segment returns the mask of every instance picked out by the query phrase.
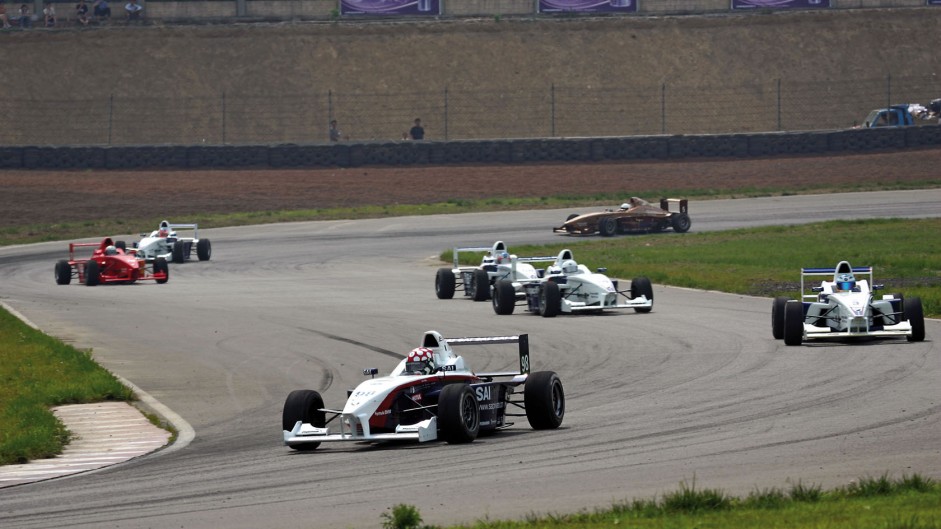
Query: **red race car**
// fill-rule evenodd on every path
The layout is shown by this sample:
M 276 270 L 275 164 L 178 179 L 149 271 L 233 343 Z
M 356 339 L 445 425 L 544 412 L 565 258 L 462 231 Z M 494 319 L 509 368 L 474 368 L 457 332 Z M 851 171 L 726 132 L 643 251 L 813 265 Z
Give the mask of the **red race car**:
M 166 259 L 160 258 L 155 259 L 149 272 L 145 259 L 137 257 L 135 250 L 126 250 L 120 240 L 117 245 L 109 238 L 105 238 L 99 243 L 69 243 L 69 260 L 59 260 L 55 266 L 55 279 L 57 284 L 64 285 L 69 284 L 74 276 L 89 287 L 103 283 L 133 283 L 139 280 L 154 280 L 161 285 L 169 280 L 169 271 Z M 77 248 L 87 248 L 94 247 L 92 255 L 87 258 L 76 258 L 75 253 Z

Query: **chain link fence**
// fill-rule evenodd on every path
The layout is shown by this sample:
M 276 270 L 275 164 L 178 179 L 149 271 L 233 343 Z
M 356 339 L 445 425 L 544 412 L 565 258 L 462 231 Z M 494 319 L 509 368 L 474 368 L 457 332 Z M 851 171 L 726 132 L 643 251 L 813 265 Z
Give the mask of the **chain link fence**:
M 918 103 L 924 105 L 941 96 L 941 87 L 935 73 L 898 79 L 892 76 L 808 83 L 771 79 L 744 86 L 701 86 L 658 84 L 593 87 L 553 84 L 541 90 L 514 89 L 499 91 L 442 90 L 390 93 L 328 91 L 324 93 L 263 95 L 221 93 L 210 97 L 109 97 L 60 100 L 0 99 L 0 144 L 10 146 L 37 145 L 229 145 L 328 142 L 328 121 L 338 119 L 345 141 L 367 142 L 401 140 L 416 117 L 422 119 L 428 140 L 471 140 L 517 138 L 590 137 L 677 134 L 715 134 L 844 129 L 860 124 L 870 110 L 896 103 Z

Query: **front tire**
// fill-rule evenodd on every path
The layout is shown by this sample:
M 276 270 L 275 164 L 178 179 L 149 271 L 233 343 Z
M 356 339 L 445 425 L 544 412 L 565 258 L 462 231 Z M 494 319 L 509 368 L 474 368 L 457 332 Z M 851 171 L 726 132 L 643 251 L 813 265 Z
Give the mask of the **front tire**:
M 908 320 L 912 328 L 912 334 L 906 337 L 909 342 L 917 342 L 924 341 L 925 337 L 925 329 L 922 303 L 919 297 L 912 297 L 903 299 L 903 317 Z
M 174 244 L 171 252 L 172 256 L 172 261 L 177 264 L 182 264 L 185 259 L 184 247 L 184 243 L 178 240 Z
M 324 405 L 322 397 L 318 392 L 311 390 L 294 390 L 288 396 L 283 407 L 282 422 L 283 431 L 292 431 L 297 421 L 310 424 L 316 427 L 324 428 L 326 424 L 325 412 L 319 410 L 323 409 Z M 307 451 L 316 449 L 321 443 L 318 442 L 292 446 L 290 448 L 300 451 Z
M 515 308 L 516 298 L 515 290 L 511 282 L 500 280 L 495 283 L 492 298 L 492 305 L 496 314 L 501 315 L 508 315 L 512 314 Z
M 445 385 L 440 394 L 438 405 L 438 425 L 442 439 L 451 444 L 469 443 L 475 440 L 479 433 L 480 422 L 478 401 L 473 390 L 466 384 L 456 383 Z
M 159 284 L 164 284 L 168 282 L 169 278 L 169 269 L 168 264 L 165 258 L 157 258 L 154 262 L 153 267 L 153 271 L 154 275 L 163 274 L 163 278 L 159 278 L 154 281 Z
M 799 301 L 786 301 L 784 313 L 784 341 L 786 345 L 791 346 L 801 345 L 803 336 L 804 324 L 804 319 L 803 304 Z
M 85 282 L 86 286 L 97 286 L 100 282 L 100 268 L 98 262 L 93 260 L 89 260 L 85 265 Z
M 784 331 L 785 307 L 789 298 L 783 297 L 776 297 L 773 302 L 772 309 L 772 333 L 774 339 L 782 339 L 784 336 Z
M 206 261 L 210 260 L 212 251 L 211 250 L 211 244 L 209 239 L 200 239 L 197 243 L 197 256 L 199 261 Z
M 451 269 L 443 268 L 439 268 L 436 274 L 435 283 L 435 291 L 438 299 L 452 299 L 455 291 L 455 279 L 453 271 Z
M 490 282 L 489 275 L 486 270 L 481 269 L 477 269 L 473 271 L 472 280 L 471 291 L 470 293 L 473 301 L 485 301 L 490 299 Z
M 617 219 L 613 217 L 604 217 L 599 220 L 598 228 L 600 235 L 607 237 L 613 236 L 617 231 Z
M 72 268 L 67 260 L 59 260 L 55 266 L 55 280 L 58 285 L 66 285 L 70 284 L 72 277 Z
M 648 278 L 644 276 L 632 279 L 631 286 L 631 291 L 632 299 L 642 295 L 652 302 L 650 307 L 635 307 L 634 310 L 638 313 L 648 313 L 652 311 L 652 305 L 654 297 L 653 293 L 652 284 Z
M 556 373 L 551 371 L 542 371 L 529 374 L 524 389 L 524 403 L 527 418 L 532 428 L 537 430 L 558 428 L 563 421 L 565 409 L 565 400 L 564 391 L 560 380 Z
M 540 291 L 539 306 L 539 310 L 542 316 L 547 318 L 557 316 L 561 310 L 561 295 L 559 285 L 551 280 L 543 284 L 543 287 Z

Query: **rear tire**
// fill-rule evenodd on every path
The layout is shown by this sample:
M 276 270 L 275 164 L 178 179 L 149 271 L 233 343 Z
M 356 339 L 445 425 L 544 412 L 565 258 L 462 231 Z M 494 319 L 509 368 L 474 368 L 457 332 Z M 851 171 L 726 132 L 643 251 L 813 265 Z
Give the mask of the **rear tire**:
M 155 279 L 156 283 L 161 284 L 167 283 L 169 279 L 169 269 L 168 264 L 165 258 L 158 258 L 154 260 L 153 268 L 153 272 L 156 276 L 162 272 L 165 276 L 161 279 Z
M 784 313 L 784 341 L 786 345 L 791 346 L 801 345 L 803 336 L 804 322 L 803 304 L 799 301 L 786 301 Z
M 685 233 L 690 229 L 691 225 L 691 220 L 687 213 L 677 213 L 671 216 L 671 225 L 674 231 L 678 233 Z
M 450 444 L 470 443 L 475 440 L 479 433 L 480 426 L 479 405 L 474 391 L 466 384 L 456 383 L 445 385 L 440 394 L 438 404 L 438 425 L 442 440 Z
M 652 302 L 654 298 L 652 285 L 649 279 L 644 276 L 632 279 L 631 286 L 631 291 L 632 299 L 642 295 Z M 635 307 L 634 310 L 638 313 L 648 313 L 652 311 L 652 305 L 649 307 Z
M 173 247 L 171 252 L 172 256 L 172 261 L 177 264 L 183 263 L 185 259 L 184 248 L 184 243 L 179 240 L 173 243 Z
M 785 308 L 788 298 L 784 297 L 777 297 L 773 300 L 772 311 L 772 333 L 774 339 L 780 339 L 784 338 L 784 328 Z
M 908 320 L 912 328 L 912 334 L 906 337 L 909 342 L 917 342 L 924 341 L 925 337 L 925 329 L 922 303 L 919 297 L 911 297 L 903 300 L 903 315 L 904 319 Z
M 283 407 L 282 422 L 283 430 L 292 431 L 297 421 L 310 424 L 316 427 L 323 428 L 326 423 L 325 413 L 319 410 L 324 407 L 323 399 L 318 392 L 311 390 L 294 390 L 288 396 Z M 291 446 L 290 448 L 300 451 L 307 451 L 315 449 L 320 446 L 320 442 Z
M 607 237 L 613 236 L 617 231 L 617 220 L 613 217 L 604 217 L 599 220 L 598 229 L 600 235 Z
M 543 284 L 543 288 L 540 290 L 539 307 L 539 311 L 542 316 L 547 318 L 557 316 L 561 311 L 561 295 L 559 285 L 552 281 L 548 281 Z
M 55 280 L 58 285 L 66 285 L 70 284 L 72 277 L 72 268 L 67 260 L 59 260 L 55 266 Z
M 489 299 L 491 295 L 490 290 L 490 282 L 489 275 L 486 270 L 480 269 L 475 269 L 472 275 L 472 289 L 471 296 L 474 301 L 485 301 Z
M 532 428 L 537 430 L 558 428 L 563 421 L 565 409 L 565 400 L 564 391 L 560 380 L 556 373 L 551 371 L 542 371 L 529 374 L 525 383 L 524 392 L 524 403 L 527 418 Z
M 436 294 L 439 299 L 452 299 L 455 291 L 455 279 L 453 271 L 451 269 L 443 268 L 439 268 L 436 274 L 435 287 Z
M 499 315 L 508 315 L 512 314 L 515 308 L 516 298 L 515 290 L 511 282 L 500 280 L 495 283 L 493 291 L 492 304 L 495 313 Z
M 97 286 L 100 282 L 100 268 L 97 262 L 98 261 L 90 260 L 85 264 L 85 282 L 86 286 Z
M 212 251 L 211 250 L 211 244 L 209 239 L 200 239 L 197 243 L 197 256 L 199 261 L 206 261 L 210 260 Z

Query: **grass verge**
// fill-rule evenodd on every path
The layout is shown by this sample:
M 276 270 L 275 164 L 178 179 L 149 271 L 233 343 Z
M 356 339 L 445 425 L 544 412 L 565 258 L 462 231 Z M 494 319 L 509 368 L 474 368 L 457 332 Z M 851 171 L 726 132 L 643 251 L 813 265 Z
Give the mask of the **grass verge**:
M 839 261 L 847 260 L 854 266 L 874 266 L 874 283 L 886 285 L 885 293 L 900 292 L 907 297 L 917 296 L 922 299 L 925 316 L 941 317 L 941 236 L 941 219 L 876 219 L 857 221 L 836 221 L 794 226 L 737 229 L 729 231 L 679 234 L 633 235 L 610 238 L 579 238 L 563 236 L 555 244 L 514 246 L 511 241 L 505 241 L 515 255 L 555 255 L 564 248 L 571 248 L 576 260 L 591 267 L 607 267 L 609 277 L 626 279 L 645 275 L 654 283 L 767 297 L 782 296 L 798 299 L 800 286 L 800 268 L 805 267 L 834 267 Z M 462 264 L 478 265 L 481 254 L 461 254 Z M 441 259 L 450 263 L 453 252 L 449 249 L 442 252 Z
M 470 525 L 454 526 L 450 528 L 495 529 L 527 529 L 549 527 L 564 527 L 568 529 L 594 529 L 616 527 L 690 529 L 803 529 L 941 529 L 941 485 L 915 474 L 894 480 L 885 475 L 876 478 L 866 477 L 846 486 L 827 491 L 797 482 L 787 490 L 779 489 L 757 490 L 745 497 L 734 497 L 718 489 L 697 489 L 694 484 L 681 483 L 678 491 L 666 493 L 661 499 L 631 501 L 616 503 L 608 509 L 572 514 L 531 515 L 521 521 L 502 521 L 482 520 Z M 382 515 L 383 529 L 414 529 L 436 527 L 423 524 L 419 511 L 413 506 L 399 504 Z
M 64 426 L 50 411 L 50 407 L 66 404 L 88 403 L 109 400 L 129 401 L 134 399 L 133 392 L 124 386 L 109 372 L 93 361 L 89 352 L 81 351 L 28 326 L 4 309 L 0 308 L 0 464 L 24 463 L 29 460 L 53 456 L 60 453 L 70 437 Z

